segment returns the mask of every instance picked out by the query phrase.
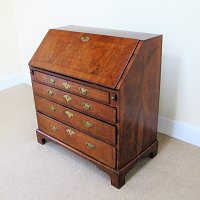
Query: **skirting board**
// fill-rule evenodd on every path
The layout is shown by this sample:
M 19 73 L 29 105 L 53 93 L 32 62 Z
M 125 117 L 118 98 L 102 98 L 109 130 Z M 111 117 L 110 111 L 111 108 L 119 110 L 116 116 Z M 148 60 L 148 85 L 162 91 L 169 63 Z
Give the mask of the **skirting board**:
M 167 118 L 160 116 L 159 115 L 158 126 L 158 132 L 160 132 L 170 136 L 181 140 L 189 143 L 200 147 L 200 129 L 191 126 L 183 122 L 179 121 L 171 120 Z
M 193 127 L 183 122 L 172 120 L 169 119 L 161 116 L 159 116 L 158 127 L 158 131 L 165 134 L 170 136 L 181 140 L 200 147 L 200 129 Z M 0 91 L 17 85 L 20 84 L 25 83 L 31 85 L 31 81 L 29 72 L 22 72 L 24 73 L 20 73 L 9 76 L 2 79 L 0 79 Z
M 23 72 L 21 73 L 17 73 L 1 78 L 0 79 L 0 91 L 4 90 L 8 88 L 13 87 L 20 84 L 25 83 L 30 85 L 31 84 L 31 80 L 30 76 L 28 72 Z

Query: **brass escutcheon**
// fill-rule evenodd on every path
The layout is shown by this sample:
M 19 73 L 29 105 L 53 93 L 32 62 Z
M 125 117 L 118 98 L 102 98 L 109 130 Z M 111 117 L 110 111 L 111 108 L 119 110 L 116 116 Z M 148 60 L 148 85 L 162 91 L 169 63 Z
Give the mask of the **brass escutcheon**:
M 84 125 L 89 128 L 90 127 L 94 125 L 92 123 L 88 121 L 84 121 Z
M 51 96 L 55 93 L 51 90 L 48 90 L 48 94 Z
M 65 87 L 66 91 L 67 90 L 71 87 L 69 83 L 65 82 L 61 84 Z
M 82 87 L 79 88 L 80 93 L 84 95 L 87 94 L 88 90 Z
M 63 97 L 65 98 L 67 102 L 71 101 L 73 99 L 68 95 L 64 95 Z
M 56 111 L 55 107 L 51 106 L 50 105 L 50 109 L 53 113 L 54 112 Z
M 88 142 L 85 142 L 85 143 L 87 147 L 87 148 L 91 149 L 91 150 L 95 148 L 95 147 L 92 143 Z
M 81 38 L 81 41 L 84 42 L 86 42 L 90 40 L 90 38 L 84 34 L 83 35 Z
M 93 107 L 91 105 L 85 102 L 82 103 L 84 109 L 87 110 L 91 109 Z
M 55 83 L 55 79 L 51 78 L 49 78 L 48 81 L 53 84 Z
M 74 131 L 71 130 L 73 129 L 66 129 L 66 131 L 70 136 L 74 135 Z
M 69 118 L 73 117 L 73 114 L 69 111 L 65 111 L 65 113 Z
M 55 132 L 59 131 L 57 130 L 59 129 L 55 126 L 51 125 L 52 130 Z

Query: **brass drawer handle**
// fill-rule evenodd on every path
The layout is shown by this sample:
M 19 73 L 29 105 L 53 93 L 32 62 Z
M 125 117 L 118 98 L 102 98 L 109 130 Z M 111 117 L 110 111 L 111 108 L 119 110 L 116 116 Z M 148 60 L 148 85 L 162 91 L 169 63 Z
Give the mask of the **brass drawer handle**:
M 67 102 L 71 101 L 73 99 L 68 95 L 64 95 L 63 97 L 65 98 Z
M 71 87 L 69 83 L 65 82 L 61 84 L 65 87 L 66 91 L 67 90 Z
M 55 83 L 55 79 L 51 78 L 49 78 L 48 81 L 53 84 Z
M 66 131 L 70 136 L 74 135 L 74 131 L 71 130 L 73 129 L 66 129 Z
M 82 103 L 84 109 L 87 110 L 91 109 L 93 107 L 91 105 L 85 102 Z
M 84 121 L 84 125 L 89 128 L 90 127 L 94 126 L 93 125 L 92 123 L 88 121 Z
M 69 111 L 65 111 L 65 113 L 69 118 L 73 117 L 73 114 Z
M 59 129 L 55 126 L 51 125 L 52 130 L 55 132 L 59 131 L 57 130 Z
M 52 106 L 51 105 L 49 109 L 51 110 L 49 111 L 55 112 L 56 110 L 56 108 Z
M 51 90 L 48 90 L 48 94 L 51 96 L 55 93 Z
M 87 94 L 88 90 L 82 87 L 79 88 L 80 93 L 84 95 Z
M 92 143 L 88 142 L 85 142 L 85 143 L 87 147 L 87 148 L 91 149 L 91 150 L 95 148 L 95 147 Z

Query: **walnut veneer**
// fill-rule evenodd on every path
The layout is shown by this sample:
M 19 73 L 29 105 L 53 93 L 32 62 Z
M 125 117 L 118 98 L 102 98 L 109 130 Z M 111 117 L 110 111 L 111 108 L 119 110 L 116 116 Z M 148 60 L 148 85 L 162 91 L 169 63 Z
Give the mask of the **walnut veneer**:
M 124 185 L 126 175 L 134 166 L 136 161 L 146 156 L 153 158 L 157 153 L 158 144 L 157 139 L 158 108 L 159 102 L 160 74 L 162 47 L 162 36 L 160 35 L 131 32 L 92 28 L 73 26 L 68 26 L 49 30 L 29 63 L 31 74 L 38 124 L 37 134 L 38 142 L 42 144 L 50 140 L 55 142 L 65 147 L 75 153 L 92 162 L 108 174 L 111 178 L 111 184 L 118 188 Z

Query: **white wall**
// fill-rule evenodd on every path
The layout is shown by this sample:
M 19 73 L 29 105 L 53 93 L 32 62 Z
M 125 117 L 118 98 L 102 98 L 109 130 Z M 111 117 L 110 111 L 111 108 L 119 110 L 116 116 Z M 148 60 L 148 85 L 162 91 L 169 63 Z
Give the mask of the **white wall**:
M 23 59 L 20 59 L 19 48 L 17 44 L 17 39 L 15 25 L 14 20 L 13 9 L 12 4 L 10 0 L 0 0 L 0 78 L 5 78 L 16 73 L 18 73 L 22 71 L 22 63 L 19 61 Z
M 12 0 L 14 7 L 14 13 L 17 30 L 17 34 L 19 46 L 22 58 L 22 65 L 24 70 L 28 69 L 27 64 L 35 50 L 49 28 L 52 28 L 72 24 L 108 28 L 145 32 L 160 33 L 164 34 L 163 53 L 162 76 L 161 87 L 160 110 L 160 115 L 166 118 L 179 123 L 188 125 L 195 128 L 199 134 L 200 126 L 200 108 L 199 104 L 200 100 L 200 80 L 199 76 L 200 72 L 199 55 L 200 15 L 200 4 L 198 0 L 170 0 L 166 1 L 154 0 L 149 1 L 139 0 L 103 0 L 99 1 L 89 0 L 75 0 L 71 1 L 63 0 L 59 0 L 55 1 L 51 0 L 36 0 L 32 1 L 22 0 Z

